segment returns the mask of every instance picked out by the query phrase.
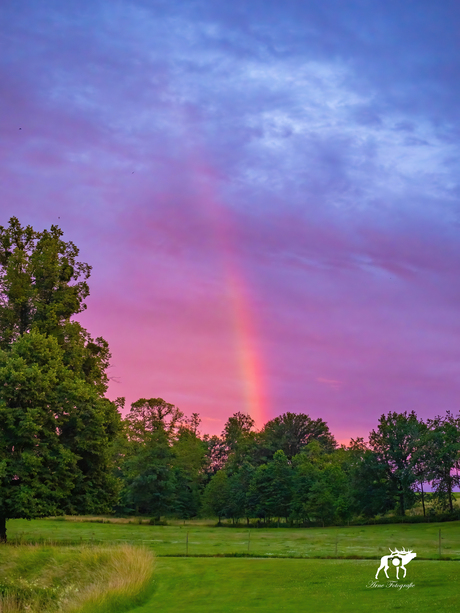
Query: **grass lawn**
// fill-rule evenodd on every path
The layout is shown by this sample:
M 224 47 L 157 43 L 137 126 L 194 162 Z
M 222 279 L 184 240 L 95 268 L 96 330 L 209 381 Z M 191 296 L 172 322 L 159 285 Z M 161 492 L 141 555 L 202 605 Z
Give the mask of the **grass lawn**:
M 131 613 L 171 613 L 175 612 L 200 613 L 228 613 L 261 611 L 265 613 L 336 612 L 384 612 L 396 610 L 424 613 L 440 613 L 458 611 L 460 596 L 460 563 L 444 561 L 412 561 L 407 567 L 407 578 L 399 583 L 414 584 L 412 588 L 400 590 L 393 588 L 369 588 L 365 586 L 374 578 L 379 563 L 366 560 L 318 560 L 272 559 L 165 558 L 156 560 L 155 591 L 148 603 L 131 611 Z M 387 585 L 387 578 L 382 578 L 378 583 Z M 393 568 L 389 576 L 395 576 Z
M 43 540 L 55 543 L 130 543 L 147 546 L 156 553 L 153 595 L 146 605 L 136 608 L 135 613 L 167 613 L 179 611 L 190 613 L 228 613 L 242 611 L 284 612 L 364 612 L 402 610 L 420 613 L 457 611 L 460 600 L 460 522 L 448 522 L 440 524 L 405 524 L 299 529 L 250 529 L 250 543 L 247 528 L 218 528 L 198 522 L 188 522 L 184 525 L 153 526 L 136 523 L 92 523 L 73 519 L 68 521 L 54 519 L 29 521 L 23 520 L 9 520 L 7 526 L 10 543 L 16 539 L 30 542 Z M 414 587 L 402 590 L 386 587 L 387 581 L 382 573 L 379 580 L 382 588 L 365 587 L 374 579 L 380 556 L 387 554 L 389 547 L 413 549 L 418 557 L 407 566 L 407 577 L 398 583 L 414 583 Z M 172 557 L 185 554 L 188 533 L 189 555 L 243 554 L 250 550 L 255 558 Z M 443 554 L 452 560 L 438 560 L 439 529 L 441 529 Z M 315 559 L 315 555 L 334 558 L 336 545 L 339 559 Z M 260 559 L 256 556 L 271 556 L 287 558 Z M 362 559 L 340 559 L 340 556 L 354 556 Z M 390 579 L 396 575 L 393 566 L 390 571 Z M 296 560 L 291 556 L 304 556 Z
M 249 552 L 257 556 L 278 555 L 289 557 L 335 556 L 337 546 L 337 556 L 354 556 L 362 558 L 379 557 L 387 553 L 390 546 L 415 550 L 419 558 L 439 559 L 439 528 L 442 532 L 442 554 L 447 557 L 460 560 L 460 521 L 436 524 L 432 523 L 298 529 L 275 528 L 250 530 Z M 242 554 L 248 552 L 249 531 L 244 528 L 219 528 L 190 522 L 186 525 L 155 526 L 123 523 L 93 523 L 71 520 L 46 520 L 11 520 L 7 522 L 8 538 L 27 541 L 44 540 L 62 543 L 68 541 L 76 543 L 90 541 L 120 543 L 127 542 L 146 546 L 154 550 L 157 556 L 172 555 L 184 555 L 186 551 L 186 536 L 188 532 L 188 555 Z

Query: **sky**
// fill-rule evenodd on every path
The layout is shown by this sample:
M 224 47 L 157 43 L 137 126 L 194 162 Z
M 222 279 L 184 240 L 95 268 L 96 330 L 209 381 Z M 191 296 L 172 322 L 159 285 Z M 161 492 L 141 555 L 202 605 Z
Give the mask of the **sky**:
M 288 410 L 324 419 L 340 442 L 368 434 L 383 413 L 415 410 L 421 419 L 460 409 L 460 5 L 458 1 L 392 0 L 215 0 L 210 1 L 136 0 L 2 0 L 0 14 L 0 226 L 13 215 L 40 231 L 56 223 L 80 249 L 80 260 L 92 264 L 91 294 L 80 320 L 93 335 L 106 337 L 112 351 L 109 397 L 125 396 L 128 404 L 142 397 L 161 397 L 186 412 L 201 414 L 203 432 L 220 433 L 227 418 L 238 410 L 250 414 L 259 426 Z

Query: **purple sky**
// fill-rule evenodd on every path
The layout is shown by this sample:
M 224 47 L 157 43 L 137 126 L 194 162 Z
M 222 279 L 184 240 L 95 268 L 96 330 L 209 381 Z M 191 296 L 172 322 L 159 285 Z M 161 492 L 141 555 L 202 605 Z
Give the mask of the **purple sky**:
M 110 397 L 160 396 L 189 413 L 200 412 L 205 432 L 220 432 L 227 417 L 238 410 L 251 412 L 259 424 L 287 410 L 324 418 L 339 441 L 368 434 L 383 412 L 413 410 L 424 418 L 460 408 L 460 4 L 458 0 L 262 1 L 99 1 L 3 0 L 0 9 L 0 53 L 1 225 L 13 214 L 40 230 L 56 222 L 81 249 L 81 259 L 92 264 L 91 295 L 82 321 L 94 336 L 104 335 L 113 350 Z

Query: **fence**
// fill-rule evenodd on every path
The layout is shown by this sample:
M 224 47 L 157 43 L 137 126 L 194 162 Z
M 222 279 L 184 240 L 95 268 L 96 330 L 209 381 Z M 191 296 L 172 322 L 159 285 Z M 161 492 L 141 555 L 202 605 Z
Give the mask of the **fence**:
M 70 546 L 126 542 L 154 549 L 157 556 L 201 556 L 317 558 L 377 559 L 389 553 L 389 549 L 410 549 L 417 553 L 417 559 L 460 559 L 460 523 L 453 522 L 442 526 L 422 525 L 357 526 L 348 528 L 302 529 L 233 529 L 185 526 L 121 526 L 107 530 L 106 525 L 89 530 L 80 530 L 81 534 L 71 535 L 72 529 L 65 531 L 53 530 L 54 534 L 42 535 L 32 532 L 9 530 L 9 545 L 32 544 Z

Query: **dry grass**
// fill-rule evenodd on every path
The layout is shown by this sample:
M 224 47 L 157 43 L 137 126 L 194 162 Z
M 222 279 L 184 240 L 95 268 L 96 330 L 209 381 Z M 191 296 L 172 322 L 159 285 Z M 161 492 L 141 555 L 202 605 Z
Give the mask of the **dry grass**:
M 100 516 L 81 516 L 63 515 L 65 516 L 52 517 L 46 518 L 50 520 L 71 522 L 80 523 L 91 523 L 114 524 L 122 524 L 149 525 L 151 524 L 151 520 L 144 517 L 131 517 L 127 518 Z
M 51 516 L 46 519 L 57 521 L 79 522 L 90 523 L 100 523 L 123 524 L 134 524 L 143 523 L 148 524 L 150 520 L 143 518 L 132 517 L 128 518 L 124 518 L 101 516 L 89 516 L 91 515 L 84 516 L 64 515 L 55 517 Z
M 37 545 L 24 545 L 17 547 L 6 546 L 0 550 L 1 571 L 0 576 L 4 594 L 0 601 L 0 613 L 44 613 L 58 610 L 67 613 L 112 613 L 124 611 L 139 603 L 148 592 L 152 584 L 153 566 L 153 554 L 145 549 L 125 544 L 117 546 L 49 547 Z
M 99 548 L 97 555 L 89 549 L 83 552 L 79 561 L 79 566 L 84 569 L 83 575 L 88 579 L 81 586 L 78 592 L 69 594 L 67 601 L 62 604 L 62 610 L 69 613 L 85 613 L 121 611 L 126 609 L 147 590 L 152 581 L 153 567 L 153 554 L 148 550 L 128 545 L 122 545 L 115 548 L 107 548 L 105 552 Z M 89 567 L 92 573 L 88 576 Z
M 0 613 L 21 613 L 24 609 L 18 602 L 17 598 L 13 595 L 8 595 L 4 596 L 0 596 Z
M 129 517 L 92 516 L 82 516 L 64 515 L 55 517 L 49 516 L 46 520 L 80 523 L 118 524 L 125 525 L 152 525 L 152 520 L 148 518 L 131 516 Z M 188 520 L 167 518 L 167 525 L 176 526 L 190 525 L 195 526 L 216 526 L 216 518 L 205 518 Z

